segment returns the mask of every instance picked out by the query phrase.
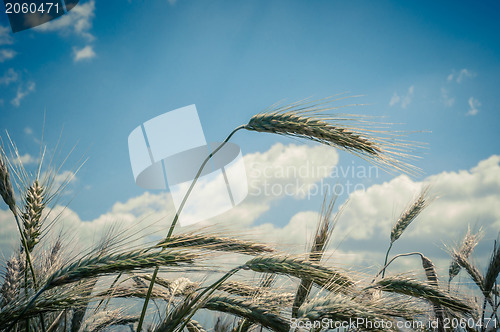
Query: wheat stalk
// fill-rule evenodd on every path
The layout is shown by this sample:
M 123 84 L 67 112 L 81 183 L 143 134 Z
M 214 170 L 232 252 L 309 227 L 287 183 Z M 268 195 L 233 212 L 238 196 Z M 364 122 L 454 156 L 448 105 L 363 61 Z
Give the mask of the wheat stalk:
M 497 246 L 493 253 L 492 254 L 488 268 L 484 278 L 484 291 L 486 294 L 490 294 L 493 288 L 495 282 L 500 272 L 500 246 Z
M 418 197 L 410 204 L 408 208 L 404 210 L 392 228 L 390 237 L 391 243 L 394 243 L 403 233 L 410 224 L 424 209 L 431 202 L 427 196 L 429 191 L 429 186 L 425 186 L 422 190 Z
M 273 273 L 288 275 L 302 279 L 309 280 L 321 287 L 331 290 L 340 291 L 346 291 L 354 285 L 354 283 L 349 276 L 333 268 L 320 265 L 297 257 L 272 255 L 274 256 L 259 256 L 245 263 L 242 268 L 252 270 L 256 272 Z
M 484 278 L 477 267 L 470 262 L 467 258 L 465 254 L 461 252 L 455 251 L 453 254 L 454 261 L 462 268 L 464 268 L 470 277 L 478 287 L 485 296 L 487 294 L 484 287 Z
M 195 304 L 197 300 L 195 293 L 191 293 L 191 294 L 185 297 L 182 302 L 175 307 L 175 309 L 170 311 L 167 316 L 154 330 L 156 332 L 171 332 L 175 330 L 185 317 L 189 314 L 192 309 L 193 304 Z M 188 321 L 190 321 L 190 317 Z
M 476 246 L 479 242 L 482 236 L 482 232 L 480 231 L 474 234 L 471 233 L 470 227 L 469 226 L 467 232 L 464 237 L 458 250 L 452 250 L 453 253 L 457 253 L 461 258 L 467 259 L 470 255 Z M 448 285 L 451 281 L 460 271 L 461 267 L 459 263 L 454 258 L 450 264 L 449 271 L 449 276 Z M 451 255 L 454 257 L 456 255 Z
M 386 138 L 376 137 L 382 131 L 371 130 L 353 126 L 347 126 L 343 124 L 347 122 L 366 125 L 366 121 L 361 121 L 353 115 L 325 115 L 325 113 L 336 108 L 329 105 L 333 98 L 326 98 L 325 100 L 315 101 L 301 101 L 285 105 L 274 105 L 263 112 L 253 116 L 243 128 L 252 131 L 263 132 L 308 139 L 352 153 L 375 164 L 411 173 L 416 173 L 416 168 L 399 160 L 400 158 L 410 157 L 404 152 L 410 145 L 402 142 L 391 142 Z
M 43 210 L 46 204 L 44 195 L 45 193 L 44 188 L 39 183 L 37 179 L 27 190 L 25 200 L 26 201 L 25 210 L 21 215 L 23 222 L 23 230 L 27 243 L 29 252 L 32 252 L 33 249 L 38 242 L 42 225 L 42 221 L 41 219 Z
M 403 294 L 414 297 L 426 299 L 428 301 L 433 304 L 443 306 L 462 313 L 471 313 L 473 309 L 471 305 L 452 295 L 443 291 L 441 289 L 424 282 L 418 281 L 418 280 L 402 276 L 390 276 L 392 277 L 387 277 L 378 281 L 377 284 L 383 291 Z
M 21 318 L 31 318 L 49 312 L 58 312 L 70 308 L 77 308 L 86 305 L 89 301 L 95 299 L 90 295 L 84 295 L 88 285 L 87 283 L 82 283 L 72 287 L 62 287 L 57 289 L 57 291 L 49 291 L 40 293 L 35 302 L 24 296 L 19 296 L 13 301 L 0 310 L 0 327 L 4 327 L 7 331 L 11 331 L 16 322 Z
M 118 309 L 114 310 L 108 310 L 100 312 L 86 319 L 83 323 L 81 327 L 75 329 L 72 325 L 72 331 L 89 331 L 96 332 L 104 330 L 109 327 L 112 326 L 126 325 L 137 322 L 138 318 L 137 316 L 124 315 L 122 309 Z
M 438 275 L 434 263 L 428 258 L 422 254 L 420 255 L 422 263 L 422 266 L 426 275 L 427 279 L 431 285 L 437 288 L 439 287 L 438 282 Z M 438 324 L 438 332 L 444 332 L 444 323 L 445 315 L 444 317 L 445 311 L 440 305 L 432 304 L 433 308 Z
M 254 255 L 264 253 L 274 252 L 274 249 L 269 247 L 266 245 L 249 241 L 245 241 L 234 238 L 229 238 L 205 234 L 181 234 L 171 236 L 168 240 L 164 240 L 156 245 L 159 247 L 168 248 L 189 247 L 206 250 L 234 252 L 245 254 Z
M 423 210 L 430 203 L 430 199 L 427 197 L 430 186 L 425 186 L 417 197 L 401 214 L 397 221 L 393 226 L 391 230 L 390 239 L 390 243 L 385 256 L 384 267 L 385 265 L 386 267 L 390 251 L 395 241 L 399 239 L 402 234 L 411 223 Z M 382 278 L 385 276 L 385 266 L 382 273 Z
M 6 269 L 4 273 L 4 282 L 0 291 L 2 296 L 2 300 L 0 303 L 0 308 L 5 306 L 14 300 L 18 296 L 21 285 L 21 281 L 24 271 L 24 262 L 19 254 L 15 254 L 8 260 L 6 265 Z
M 335 196 L 327 205 L 326 203 L 326 196 L 323 202 L 320 219 L 313 239 L 313 243 L 309 255 L 309 260 L 316 262 L 320 261 L 327 246 L 330 240 L 336 223 L 338 219 L 339 214 L 336 215 L 335 219 L 331 219 L 336 198 Z M 312 280 L 302 280 L 297 290 L 293 305 L 292 306 L 292 317 L 297 317 L 299 308 L 304 302 L 308 296 L 312 287 Z
M 276 307 L 283 304 L 292 302 L 295 296 L 291 293 L 278 293 L 263 289 L 262 287 L 258 287 L 252 286 L 242 282 L 232 281 L 227 281 L 217 288 L 219 291 L 223 291 L 233 295 L 252 298 L 252 301 L 266 304 L 269 306 Z
M 93 256 L 82 259 L 63 268 L 56 272 L 48 278 L 44 287 L 46 290 L 51 288 L 69 283 L 102 275 L 124 271 L 128 271 L 162 265 L 163 266 L 175 266 L 183 264 L 190 264 L 198 256 L 194 254 L 185 252 L 177 251 L 151 252 L 147 249 L 142 249 L 122 253 Z
M 11 180 L 9 171 L 7 165 L 7 160 L 5 156 L 3 148 L 0 145 L 0 194 L 2 198 L 9 208 L 15 215 L 16 212 L 16 204 L 14 192 Z

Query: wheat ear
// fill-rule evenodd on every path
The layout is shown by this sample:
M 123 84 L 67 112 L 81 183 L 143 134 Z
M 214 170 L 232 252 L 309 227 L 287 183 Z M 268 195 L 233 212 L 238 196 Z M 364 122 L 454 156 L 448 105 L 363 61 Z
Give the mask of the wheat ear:
M 21 281 L 24 271 L 24 260 L 21 260 L 21 256 L 19 254 L 15 254 L 7 261 L 6 268 L 4 274 L 4 282 L 0 291 L 2 295 L 2 300 L 0 303 L 0 308 L 5 306 L 14 300 L 15 300 L 19 293 L 21 286 Z
M 40 233 L 42 225 L 42 213 L 45 206 L 44 189 L 39 183 L 37 179 L 27 190 L 25 201 L 26 201 L 25 210 L 21 215 L 23 222 L 23 227 L 24 235 L 26 239 L 28 247 L 28 251 L 31 252 L 35 246 L 39 241 Z
M 253 116 L 244 128 L 248 130 L 302 138 L 308 139 L 352 153 L 375 164 L 411 173 L 418 173 L 416 168 L 399 159 L 410 157 L 405 151 L 411 146 L 403 142 L 392 142 L 387 138 L 377 137 L 384 132 L 362 128 L 368 123 L 353 115 L 326 115 L 327 112 L 337 108 L 330 105 L 332 98 L 316 101 L 301 101 L 285 105 L 274 105 L 263 112 Z M 344 125 L 347 123 L 354 123 L 355 125 Z
M 487 271 L 484 278 L 484 291 L 486 294 L 490 294 L 493 288 L 495 282 L 500 272 L 500 246 L 496 246 L 495 250 L 493 251 Z
M 479 242 L 482 236 L 481 230 L 474 234 L 472 234 L 469 226 L 467 232 L 462 241 L 458 250 L 452 250 L 452 253 L 457 253 L 457 255 L 464 259 L 468 259 L 470 255 Z M 461 266 L 456 260 L 454 255 L 452 255 L 454 258 L 450 264 L 449 271 L 449 275 L 448 286 L 449 288 L 450 283 L 455 276 L 460 272 Z
M 227 238 L 214 235 L 198 234 L 181 234 L 172 236 L 168 239 L 158 243 L 158 247 L 168 248 L 189 247 L 206 250 L 217 251 L 235 252 L 244 254 L 255 255 L 257 254 L 274 252 L 274 249 L 262 244 L 249 241 L 245 241 L 234 238 Z
M 388 257 L 391 249 L 395 241 L 399 239 L 402 234 L 411 223 L 425 208 L 430 203 L 430 199 L 427 197 L 429 190 L 430 186 L 425 186 L 417 197 L 401 214 L 397 221 L 393 226 L 391 230 L 390 239 L 390 243 L 385 257 L 384 266 L 387 265 Z M 382 279 L 385 275 L 385 267 L 382 273 Z
M 445 292 L 441 289 L 424 282 L 414 279 L 402 276 L 390 276 L 392 277 L 387 277 L 378 281 L 377 284 L 383 291 L 388 292 L 403 294 L 414 297 L 426 299 L 428 301 L 433 304 L 443 306 L 462 313 L 469 313 L 473 311 L 471 305 L 452 295 Z
M 339 214 L 336 215 L 335 219 L 332 218 L 333 209 L 335 204 L 335 196 L 327 205 L 325 197 L 322 205 L 321 214 L 313 240 L 309 255 L 309 260 L 316 262 L 320 262 L 324 251 L 328 245 L 336 223 L 338 219 Z M 297 290 L 292 308 L 292 317 L 296 318 L 298 314 L 298 309 L 304 302 L 308 296 L 312 287 L 312 280 L 302 280 Z
M 337 291 L 348 291 L 354 284 L 350 277 L 343 273 L 333 268 L 320 265 L 297 257 L 272 255 L 274 256 L 263 256 L 257 257 L 245 263 L 242 268 L 252 270 L 256 272 L 273 273 L 293 276 L 301 279 L 310 280 L 320 287 Z

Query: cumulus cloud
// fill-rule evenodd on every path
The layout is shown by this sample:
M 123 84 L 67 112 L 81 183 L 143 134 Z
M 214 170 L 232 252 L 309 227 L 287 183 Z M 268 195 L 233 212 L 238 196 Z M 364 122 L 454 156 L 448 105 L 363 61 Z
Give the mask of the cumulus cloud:
M 14 50 L 10 49 L 1 49 L 0 52 L 0 63 L 2 63 L 15 57 L 16 53 L 17 54 Z
M 26 154 L 20 155 L 16 158 L 12 158 L 10 162 L 14 165 L 21 165 L 26 166 L 31 165 L 37 163 L 38 159 L 30 154 L 28 153 L 24 153 Z
M 459 71 L 458 72 L 454 70 L 448 75 L 447 80 L 448 82 L 455 81 L 455 82 L 460 84 L 461 83 L 465 80 L 469 78 L 472 78 L 476 76 L 476 73 L 468 69 L 464 68 Z
M 74 61 L 76 62 L 84 60 L 89 60 L 95 57 L 96 55 L 94 51 L 92 46 L 88 45 L 81 49 L 73 48 L 74 56 Z
M 90 32 L 92 25 L 92 21 L 95 16 L 95 1 L 92 0 L 85 3 L 81 2 L 66 14 L 56 19 L 35 27 L 35 30 L 41 32 L 59 32 L 64 35 L 71 34 L 75 34 L 84 38 L 89 41 L 96 39 Z
M 407 229 L 393 247 L 393 253 L 419 251 L 432 258 L 443 272 L 449 262 L 448 254 L 443 250 L 444 244 L 452 244 L 460 240 L 468 225 L 477 222 L 483 226 L 486 233 L 496 235 L 500 226 L 500 164 L 500 156 L 494 155 L 468 170 L 438 173 L 416 182 L 405 175 L 398 176 L 387 182 L 374 185 L 364 190 L 357 190 L 351 194 L 335 229 L 333 244 L 328 250 L 334 260 L 341 261 L 340 257 L 348 257 L 350 262 L 366 266 L 381 265 L 389 242 L 391 227 L 400 214 L 425 185 L 431 184 L 432 193 L 438 197 Z M 90 221 L 82 221 L 76 212 L 59 206 L 54 209 L 54 215 L 61 214 L 59 226 L 76 234 L 74 244 L 79 242 L 82 247 L 90 246 L 93 239 L 111 224 L 116 223 L 135 235 L 137 243 L 144 243 L 156 240 L 165 235 L 175 212 L 170 194 L 166 192 L 154 193 L 147 192 L 124 202 L 118 202 L 106 213 Z M 264 190 L 266 183 L 283 187 L 288 184 L 297 185 L 318 183 L 334 170 L 338 159 L 335 150 L 320 146 L 300 146 L 276 144 L 266 152 L 249 154 L 244 157 L 249 179 L 249 191 Z M 281 227 L 273 219 L 255 226 L 255 221 L 271 208 L 273 203 L 284 198 L 286 193 L 276 191 L 276 195 L 249 195 L 242 204 L 218 217 L 210 220 L 210 230 L 227 230 L 266 242 L 286 245 L 287 250 L 298 253 L 308 248 L 305 244 L 313 235 L 318 219 L 318 211 L 304 210 L 295 214 Z M 4 251 L 8 243 L 16 243 L 15 228 L 8 226 L 0 234 L 0 243 Z M 327 168 L 314 174 L 311 167 L 302 174 L 295 173 L 307 160 Z M 407 268 L 418 268 L 413 258 L 400 260 L 400 266 Z M 6 211 L 0 211 L 0 224 L 13 223 Z M 299 205 L 304 197 L 300 192 L 291 190 L 293 196 Z M 198 229 L 204 224 L 196 224 L 188 227 L 178 227 L 177 231 Z M 475 256 L 486 260 L 488 253 L 480 251 Z
M 26 86 L 27 87 L 24 87 L 20 85 L 17 90 L 17 93 L 15 98 L 11 100 L 11 104 L 15 106 L 15 107 L 19 107 L 21 102 L 24 98 L 35 90 L 36 85 L 34 82 L 30 81 Z
M 390 100 L 389 105 L 390 106 L 394 106 L 398 104 L 400 104 L 400 105 L 403 109 L 407 107 L 412 101 L 414 93 L 414 87 L 413 85 L 408 88 L 408 89 L 407 93 L 405 95 L 401 95 L 401 96 L 396 92 L 394 92 L 394 93 Z
M 477 115 L 479 111 L 479 106 L 480 108 L 481 104 L 478 100 L 473 97 L 470 97 L 468 101 L 469 109 L 466 115 L 471 116 Z

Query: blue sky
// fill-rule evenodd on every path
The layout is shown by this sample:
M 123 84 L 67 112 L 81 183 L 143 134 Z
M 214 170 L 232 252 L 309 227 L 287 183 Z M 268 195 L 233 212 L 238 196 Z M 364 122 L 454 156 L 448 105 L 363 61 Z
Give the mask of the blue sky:
M 391 1 L 195 1 L 82 1 L 68 15 L 33 29 L 11 34 L 6 15 L 0 13 L 0 128 L 5 141 L 7 129 L 32 168 L 37 155 L 45 116 L 45 141 L 50 149 L 54 147 L 62 130 L 63 154 L 78 144 L 64 170 L 70 170 L 82 155 L 89 158 L 70 186 L 71 209 L 82 220 L 91 221 L 113 212 L 117 202 L 124 203 L 146 193 L 134 184 L 128 156 L 127 137 L 136 126 L 153 117 L 179 107 L 195 103 L 208 141 L 220 140 L 236 126 L 247 122 L 252 115 L 280 100 L 296 101 L 308 97 L 321 98 L 340 93 L 364 96 L 338 102 L 339 106 L 349 103 L 366 104 L 348 108 L 342 112 L 384 117 L 381 121 L 395 123 L 394 129 L 412 132 L 407 139 L 425 142 L 426 148 L 415 153 L 422 158 L 414 161 L 425 173 L 411 180 L 413 184 L 426 182 L 436 174 L 473 173 L 472 169 L 482 161 L 499 154 L 500 56 L 500 6 L 499 2 L 429 1 L 409 2 Z M 320 209 L 322 198 L 302 199 L 283 197 L 268 203 L 272 207 L 252 220 L 253 225 L 268 222 L 283 226 L 303 211 Z M 238 133 L 234 140 L 245 154 L 266 154 L 278 141 L 286 146 L 301 143 L 287 138 L 251 133 Z M 392 182 L 395 175 L 381 173 L 378 177 L 363 180 L 367 186 Z M 339 153 L 338 165 L 367 165 L 345 153 Z M 401 206 L 391 202 L 388 206 L 393 217 Z M 491 160 L 494 178 L 498 178 L 495 162 Z M 480 213 L 471 222 L 483 219 Z M 305 143 L 311 150 L 317 145 Z M 497 220 L 486 217 L 493 225 Z

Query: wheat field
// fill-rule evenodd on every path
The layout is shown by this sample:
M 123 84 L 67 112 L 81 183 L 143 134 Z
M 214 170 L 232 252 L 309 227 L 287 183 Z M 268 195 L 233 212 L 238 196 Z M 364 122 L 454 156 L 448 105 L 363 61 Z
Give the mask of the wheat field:
M 369 275 L 343 265 L 336 266 L 325 261 L 323 255 L 330 242 L 339 212 L 334 213 L 335 198 L 325 197 L 315 234 L 310 240 L 309 253 L 298 255 L 281 250 L 275 245 L 207 231 L 191 232 L 175 232 L 176 221 L 182 212 L 182 204 L 173 220 L 168 234 L 160 241 L 149 246 L 135 247 L 124 246 L 121 239 L 111 232 L 89 250 L 79 254 L 68 254 L 64 237 L 48 237 L 58 217 L 45 213 L 65 189 L 65 184 L 54 187 L 56 168 L 31 175 L 16 160 L 17 152 L 9 155 L 2 146 L 0 164 L 0 193 L 18 227 L 20 243 L 14 254 L 3 261 L 4 270 L 0 282 L 0 329 L 4 331 L 138 331 L 241 332 L 267 330 L 282 332 L 293 330 L 334 331 L 479 331 L 496 330 L 499 291 L 496 282 L 500 269 L 500 246 L 493 251 L 486 271 L 482 271 L 469 259 L 481 238 L 481 234 L 468 231 L 456 248 L 451 248 L 449 272 L 444 281 L 440 278 L 431 259 L 418 252 L 405 253 L 391 256 L 391 248 L 396 241 L 404 241 L 404 231 L 434 199 L 427 186 L 393 223 L 384 262 L 372 262 L 384 266 L 376 275 Z M 221 146 L 240 130 L 301 138 L 349 152 L 387 170 L 412 174 L 420 171 L 409 162 L 413 144 L 399 140 L 398 135 L 379 130 L 363 117 L 333 114 L 332 97 L 317 101 L 305 100 L 290 104 L 276 104 L 252 117 L 249 122 L 233 130 Z M 390 265 L 401 257 L 410 257 L 421 262 L 421 271 L 396 274 L 391 272 Z M 471 293 L 454 286 L 458 273 L 466 274 L 477 288 Z M 239 258 L 233 261 L 243 262 L 229 268 L 213 264 L 220 255 Z M 206 163 L 219 149 L 215 149 L 202 164 L 192 186 Z

